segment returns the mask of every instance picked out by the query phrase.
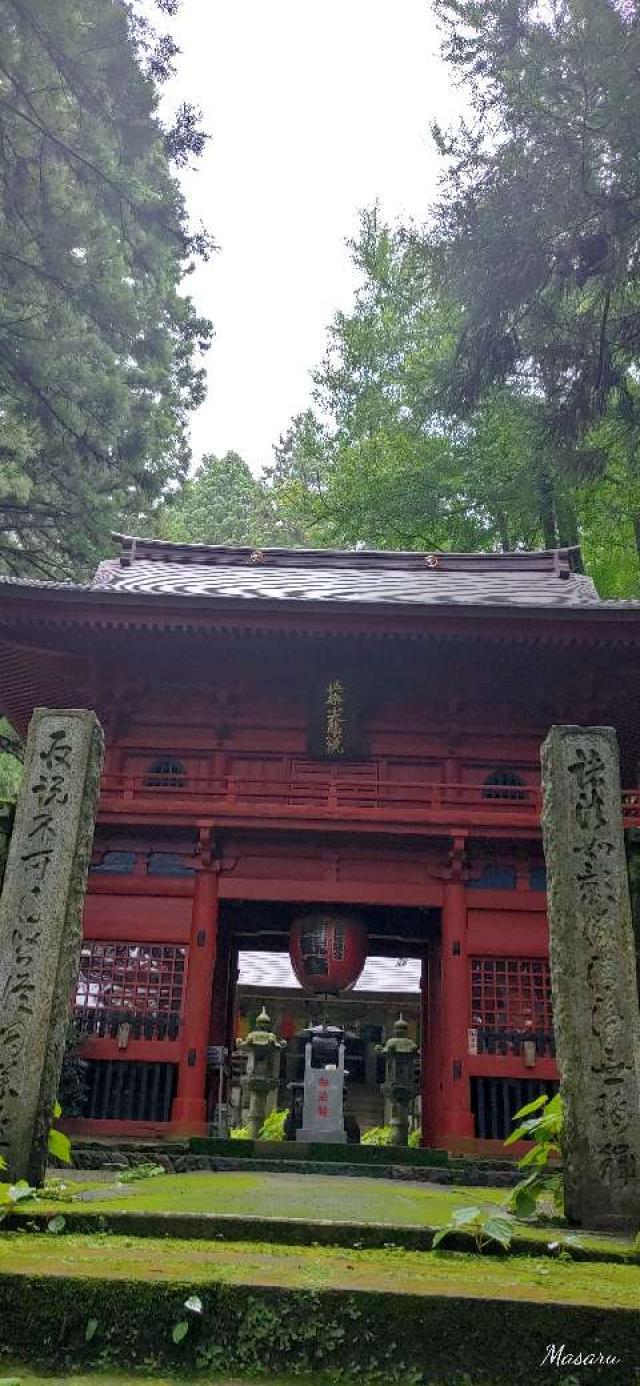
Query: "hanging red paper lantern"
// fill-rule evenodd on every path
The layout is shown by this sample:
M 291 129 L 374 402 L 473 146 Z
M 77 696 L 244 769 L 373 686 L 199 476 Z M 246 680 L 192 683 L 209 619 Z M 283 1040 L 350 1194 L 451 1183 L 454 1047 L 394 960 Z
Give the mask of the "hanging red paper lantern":
M 367 955 L 367 929 L 360 917 L 329 910 L 317 910 L 299 917 L 293 922 L 290 939 L 290 955 L 294 973 L 304 990 L 318 994 L 332 994 L 351 989 L 361 974 Z

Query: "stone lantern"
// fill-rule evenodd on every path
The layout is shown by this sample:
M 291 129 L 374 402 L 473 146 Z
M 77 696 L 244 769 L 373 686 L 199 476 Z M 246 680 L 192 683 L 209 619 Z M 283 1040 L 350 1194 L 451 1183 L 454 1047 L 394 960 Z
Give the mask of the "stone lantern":
M 245 1039 L 238 1042 L 237 1048 L 247 1053 L 247 1068 L 241 1083 L 250 1094 L 248 1117 L 248 1125 L 252 1139 L 257 1139 L 265 1118 L 268 1095 L 278 1089 L 280 1074 L 281 1052 L 286 1046 L 286 1041 L 280 1041 L 270 1028 L 271 1022 L 264 1006 L 256 1021 L 256 1027 Z
M 406 1146 L 408 1142 L 409 1110 L 417 1091 L 415 1079 L 415 1057 L 418 1047 L 408 1036 L 408 1025 L 401 1014 L 394 1024 L 394 1033 L 379 1051 L 385 1056 L 385 1080 L 381 1089 L 383 1095 L 391 1101 L 391 1145 Z

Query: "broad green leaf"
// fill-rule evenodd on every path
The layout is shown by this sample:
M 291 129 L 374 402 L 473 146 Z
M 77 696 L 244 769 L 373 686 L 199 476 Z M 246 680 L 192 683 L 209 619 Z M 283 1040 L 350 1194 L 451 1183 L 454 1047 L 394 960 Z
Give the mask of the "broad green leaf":
M 62 1232 L 66 1225 L 66 1220 L 64 1216 L 60 1214 L 58 1214 L 47 1223 L 47 1231 L 53 1234 L 57 1234 Z
M 509 1146 L 520 1140 L 529 1139 L 529 1131 L 527 1126 L 520 1126 L 510 1133 L 505 1139 L 503 1143 L 504 1146 Z
M 547 1164 L 547 1155 L 545 1150 L 537 1146 L 534 1146 L 522 1156 L 518 1163 L 519 1168 L 526 1168 L 531 1165 L 539 1166 Z
M 547 1094 L 543 1094 L 519 1109 L 514 1115 L 513 1120 L 519 1121 L 537 1111 L 548 1103 L 549 1099 Z
M 25 1199 L 31 1198 L 36 1195 L 36 1189 L 28 1184 L 27 1180 L 21 1180 L 9 1187 L 9 1192 L 10 1200 L 15 1203 L 19 1202 Z
M 513 1191 L 510 1202 L 510 1207 L 517 1218 L 527 1218 L 534 1215 L 537 1209 L 537 1199 L 532 1189 L 522 1186 L 519 1186 Z
M 60 1160 L 64 1163 L 71 1164 L 71 1143 L 68 1137 L 63 1133 L 51 1128 L 48 1138 L 48 1153 L 52 1156 Z
M 454 1230 L 449 1226 L 445 1226 L 445 1227 L 438 1229 L 434 1234 L 432 1241 L 432 1249 L 436 1249 L 440 1245 L 444 1238 Z
M 189 1322 L 183 1319 L 175 1324 L 172 1331 L 172 1339 L 175 1344 L 179 1344 L 186 1336 L 189 1330 Z
M 200 1315 L 203 1311 L 203 1303 L 199 1296 L 193 1295 L 188 1298 L 184 1303 L 184 1307 L 191 1312 Z
M 455 1209 L 452 1215 L 452 1221 L 457 1226 L 462 1226 L 476 1221 L 482 1217 L 482 1211 L 478 1206 Z
M 62 1108 L 58 1100 L 55 1100 L 53 1108 L 53 1119 L 58 1120 L 62 1115 Z
M 90 1342 L 95 1335 L 98 1327 L 98 1320 L 94 1318 L 90 1318 L 87 1322 L 85 1330 L 85 1342 Z
M 485 1233 L 504 1247 L 508 1249 L 511 1243 L 513 1232 L 512 1224 L 503 1218 L 487 1218 L 483 1229 Z

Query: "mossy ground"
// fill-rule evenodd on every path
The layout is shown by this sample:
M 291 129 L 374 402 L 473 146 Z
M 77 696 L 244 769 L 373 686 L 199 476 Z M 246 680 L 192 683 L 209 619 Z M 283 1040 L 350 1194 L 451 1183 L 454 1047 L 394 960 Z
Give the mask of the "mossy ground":
M 230 1172 L 169 1175 L 122 1184 L 118 1195 L 90 1181 L 68 1185 L 70 1193 L 76 1198 L 86 1190 L 93 1195 L 86 1207 L 97 1212 L 118 1208 L 153 1212 L 210 1213 L 373 1222 L 392 1225 L 440 1225 L 448 1220 L 452 1208 L 482 1202 L 503 1201 L 509 1190 L 493 1188 L 443 1187 L 389 1180 L 285 1173 Z
M 20 1206 L 25 1218 L 31 1209 L 63 1215 L 70 1209 L 97 1216 L 129 1211 L 168 1214 L 235 1215 L 244 1217 L 297 1219 L 311 1225 L 314 1221 L 371 1224 L 389 1229 L 389 1241 L 393 1241 L 393 1229 L 407 1226 L 437 1228 L 447 1223 L 454 1208 L 506 1202 L 509 1191 L 502 1188 L 443 1187 L 402 1181 L 318 1175 L 225 1172 L 167 1175 L 128 1184 L 110 1192 L 90 1179 L 69 1183 L 70 1203 L 41 1201 Z M 633 1241 L 582 1232 L 576 1234 L 581 1246 L 599 1251 L 630 1252 Z M 518 1224 L 518 1235 L 543 1245 L 559 1236 L 557 1229 Z M 309 1240 L 314 1238 L 310 1225 Z M 81 1196 L 90 1193 L 89 1201 Z
M 310 1291 L 334 1290 L 391 1291 L 396 1294 L 441 1295 L 515 1301 L 549 1302 L 637 1309 L 640 1304 L 640 1267 L 605 1263 L 567 1263 L 534 1257 L 485 1257 L 455 1252 L 434 1253 L 311 1246 L 275 1246 L 267 1243 L 186 1241 L 102 1235 L 54 1235 L 13 1232 L 0 1238 L 0 1274 L 120 1280 L 144 1280 L 155 1284 L 171 1282 L 205 1289 L 208 1282 L 268 1287 L 301 1288 Z

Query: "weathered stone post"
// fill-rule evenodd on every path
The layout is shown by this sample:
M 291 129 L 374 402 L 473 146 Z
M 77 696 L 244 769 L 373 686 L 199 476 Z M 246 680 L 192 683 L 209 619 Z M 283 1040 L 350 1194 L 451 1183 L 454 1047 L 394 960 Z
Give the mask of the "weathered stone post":
M 36 708 L 28 732 L 24 770 L 0 903 L 0 1152 L 7 1161 L 10 1179 L 26 1178 L 33 1184 L 42 1183 L 46 1165 L 47 1139 L 60 1073 L 68 1021 L 70 998 L 77 974 L 82 933 L 82 910 L 93 836 L 103 752 L 103 734 L 94 712 L 79 710 L 50 711 Z
M 560 726 L 552 728 L 542 747 L 544 848 L 547 865 L 551 969 L 555 1033 L 565 1119 L 564 1177 L 567 1218 L 574 1223 L 601 1226 L 640 1221 L 640 1018 L 635 971 L 635 959 L 623 832 L 618 751 L 613 728 Z
M 281 1063 L 281 1052 L 286 1046 L 286 1041 L 280 1041 L 271 1029 L 271 1022 L 264 1006 L 256 1021 L 256 1027 L 245 1039 L 238 1042 L 237 1049 L 246 1051 L 248 1058 L 246 1073 L 242 1080 L 242 1084 L 249 1093 L 250 1102 L 247 1120 L 251 1138 L 257 1140 L 266 1116 L 266 1106 L 269 1095 L 278 1089 Z
M 378 1052 L 385 1056 L 385 1080 L 381 1087 L 381 1091 L 391 1104 L 391 1145 L 400 1146 L 407 1146 L 409 1137 L 409 1117 L 411 1104 L 417 1092 L 417 1085 L 415 1081 L 415 1058 L 418 1046 L 408 1037 L 408 1025 L 401 1014 L 394 1024 L 394 1032 L 384 1046 L 378 1046 Z

